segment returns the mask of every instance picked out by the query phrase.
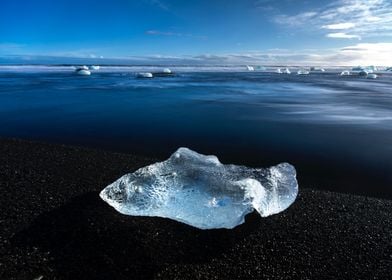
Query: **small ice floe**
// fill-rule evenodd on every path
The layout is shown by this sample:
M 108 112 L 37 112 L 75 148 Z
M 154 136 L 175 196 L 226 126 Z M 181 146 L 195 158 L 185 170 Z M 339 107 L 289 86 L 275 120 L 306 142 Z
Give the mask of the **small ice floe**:
M 100 68 L 100 66 L 92 65 L 88 67 L 90 71 L 91 70 L 99 70 Z
M 247 70 L 250 71 L 254 71 L 255 70 L 253 66 L 246 65 Z
M 163 70 L 158 72 L 154 72 L 152 73 L 154 77 L 166 77 L 173 76 L 174 74 L 174 72 L 170 71 L 172 70 L 168 68 L 164 68 Z
M 81 66 L 79 66 L 75 69 L 78 70 L 89 70 L 89 67 L 85 65 Z
M 359 71 L 358 74 L 360 76 L 368 76 L 369 72 L 365 70 L 361 70 L 363 71 Z
M 367 79 L 377 79 L 378 75 L 373 73 L 371 73 L 367 75 Z
M 256 66 L 256 68 L 254 69 L 261 71 L 266 71 L 266 67 L 262 66 Z
M 286 67 L 283 71 L 284 74 L 291 74 L 290 70 L 287 68 Z
M 356 73 L 361 76 L 366 76 L 370 73 L 373 73 L 375 71 L 375 67 L 373 66 L 365 67 L 360 66 L 352 68 L 352 72 L 355 73 Z
M 305 70 L 306 69 L 302 69 L 297 71 L 297 75 L 309 75 L 309 71 Z
M 315 67 L 311 67 L 310 70 L 312 72 L 325 72 L 325 69 L 323 68 Z
M 91 74 L 91 73 L 88 68 L 87 66 L 83 66 L 76 68 L 75 73 L 79 75 L 86 76 L 92 75 Z
M 77 70 L 76 72 L 78 75 L 87 76 L 91 75 L 91 72 L 88 70 L 80 69 L 82 70 Z
M 149 72 L 138 72 L 140 73 L 136 73 L 136 77 L 139 78 L 153 78 L 153 74 Z
M 341 76 L 347 76 L 351 75 L 350 72 L 351 71 L 345 70 L 341 72 L 340 75 Z
M 203 155 L 186 148 L 180 148 L 165 161 L 156 163 L 139 169 L 135 172 L 124 175 L 101 191 L 100 197 L 119 212 L 123 214 L 135 216 L 151 216 L 169 218 L 202 229 L 233 228 L 245 221 L 245 216 L 255 210 L 263 217 L 273 215 L 285 210 L 295 201 L 298 193 L 298 186 L 295 167 L 287 163 L 283 163 L 267 168 L 253 168 L 221 163 L 215 155 Z
M 280 74 L 284 73 L 282 72 L 281 68 L 278 68 L 278 70 L 277 68 L 275 72 L 279 74 Z

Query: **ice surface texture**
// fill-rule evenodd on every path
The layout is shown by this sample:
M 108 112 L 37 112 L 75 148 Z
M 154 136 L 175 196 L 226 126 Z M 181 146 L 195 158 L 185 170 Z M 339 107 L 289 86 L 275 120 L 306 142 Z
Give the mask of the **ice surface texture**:
M 266 169 L 232 165 L 225 165 L 219 162 L 218 157 L 202 155 L 186 148 L 180 148 L 166 161 L 157 163 L 141 168 L 133 173 L 125 175 L 104 189 L 100 194 L 101 198 L 121 213 L 136 216 L 155 216 L 169 218 L 202 229 L 225 228 L 232 228 L 244 222 L 244 216 L 255 209 L 264 217 L 281 212 L 290 206 L 296 198 L 298 191 L 295 168 L 286 162 Z

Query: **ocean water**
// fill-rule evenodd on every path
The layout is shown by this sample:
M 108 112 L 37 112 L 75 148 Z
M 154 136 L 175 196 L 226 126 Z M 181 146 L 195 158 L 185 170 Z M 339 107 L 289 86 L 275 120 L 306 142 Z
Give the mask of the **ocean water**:
M 297 168 L 300 187 L 304 187 L 392 198 L 392 75 L 384 72 L 376 81 L 357 76 L 340 77 L 336 71 L 328 71 L 324 73 L 312 73 L 308 76 L 280 75 L 270 72 L 240 72 L 241 68 L 176 68 L 176 76 L 150 79 L 136 79 L 133 73 L 146 67 L 105 67 L 88 77 L 75 75 L 71 67 L 20 66 L 9 67 L 1 66 L 0 71 L 0 137 L 14 137 L 78 145 L 150 156 L 164 159 L 180 146 L 188 147 L 202 153 L 217 155 L 222 162 L 258 166 L 266 166 L 288 161 Z

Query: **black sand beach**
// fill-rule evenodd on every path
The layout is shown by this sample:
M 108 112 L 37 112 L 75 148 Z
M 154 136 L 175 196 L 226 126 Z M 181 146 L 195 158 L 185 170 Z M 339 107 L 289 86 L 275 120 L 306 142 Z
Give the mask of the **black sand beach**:
M 152 159 L 74 147 L 38 143 L 19 140 L 1 139 L 0 146 L 0 279 L 148 279 L 153 278 L 178 279 L 390 279 L 392 270 L 392 201 L 342 194 L 309 190 L 300 183 L 300 193 L 296 202 L 286 211 L 268 218 L 261 218 L 253 213 L 247 217 L 246 223 L 232 230 L 213 230 L 203 231 L 167 219 L 123 216 L 99 199 L 98 192 L 120 176 L 156 160 Z

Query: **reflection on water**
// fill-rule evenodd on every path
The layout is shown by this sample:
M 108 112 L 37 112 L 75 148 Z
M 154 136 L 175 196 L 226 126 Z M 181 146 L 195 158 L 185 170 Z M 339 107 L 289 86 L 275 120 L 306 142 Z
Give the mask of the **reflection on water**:
M 161 157 L 166 157 L 179 146 L 187 146 L 200 152 L 217 154 L 223 161 L 258 166 L 269 165 L 284 161 L 292 162 L 297 168 L 302 186 L 392 198 L 392 76 L 386 73 L 376 80 L 369 80 L 359 77 L 341 77 L 336 73 L 313 73 L 308 76 L 286 75 L 258 72 L 180 72 L 177 76 L 168 78 L 136 79 L 129 69 L 120 68 L 115 71 L 104 70 L 96 72 L 90 77 L 75 76 L 70 70 L 54 71 L 0 71 L 0 136 L 11 136 L 90 146 Z

